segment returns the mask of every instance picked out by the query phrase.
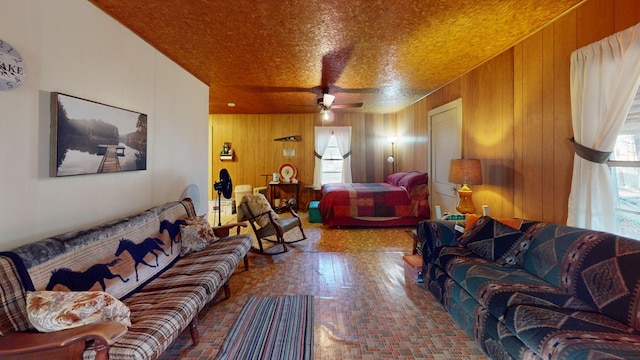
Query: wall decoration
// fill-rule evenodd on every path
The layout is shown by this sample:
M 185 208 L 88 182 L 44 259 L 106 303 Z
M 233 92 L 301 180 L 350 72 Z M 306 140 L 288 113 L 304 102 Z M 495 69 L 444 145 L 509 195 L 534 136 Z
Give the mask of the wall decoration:
M 225 142 L 221 149 L 220 154 L 220 160 L 224 161 L 227 160 L 234 160 L 234 149 L 233 151 L 231 142 Z
M 26 65 L 23 59 L 17 51 L 9 44 L 1 40 L 0 41 L 0 90 L 10 90 L 19 87 L 25 79 L 27 74 Z
M 146 170 L 147 158 L 147 115 L 60 93 L 54 92 L 51 95 L 51 143 L 50 176 L 54 177 L 138 170 Z

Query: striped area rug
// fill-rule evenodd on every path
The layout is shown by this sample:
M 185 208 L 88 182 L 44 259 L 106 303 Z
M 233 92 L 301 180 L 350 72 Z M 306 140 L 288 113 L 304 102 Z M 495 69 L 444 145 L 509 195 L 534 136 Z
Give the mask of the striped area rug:
M 251 297 L 244 306 L 225 339 L 216 357 L 217 360 L 235 359 L 240 360 L 258 359 L 262 360 L 303 359 L 313 359 L 313 340 L 314 300 L 312 295 L 293 295 L 291 296 L 269 297 Z

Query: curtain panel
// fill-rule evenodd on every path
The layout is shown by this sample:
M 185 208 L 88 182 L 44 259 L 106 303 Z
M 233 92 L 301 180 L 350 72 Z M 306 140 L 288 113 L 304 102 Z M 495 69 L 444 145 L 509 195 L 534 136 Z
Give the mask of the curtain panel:
M 343 163 L 342 180 L 343 182 L 348 183 L 352 182 L 351 165 L 351 151 L 350 147 L 351 143 L 351 126 L 337 126 L 333 127 L 317 126 L 314 129 L 314 136 L 315 140 L 314 145 L 315 156 L 313 190 L 320 190 L 322 186 L 322 157 L 327 147 L 331 135 L 335 135 L 339 150 L 344 159 Z
M 640 23 L 630 28 L 612 35 L 602 40 L 574 51 L 571 56 L 570 82 L 572 118 L 572 124 L 575 142 L 583 147 L 602 152 L 609 152 L 613 151 L 617 136 L 623 125 L 640 82 Z M 575 154 L 571 188 L 569 197 L 567 225 L 610 232 L 615 232 L 615 190 L 607 164 L 585 159 Z

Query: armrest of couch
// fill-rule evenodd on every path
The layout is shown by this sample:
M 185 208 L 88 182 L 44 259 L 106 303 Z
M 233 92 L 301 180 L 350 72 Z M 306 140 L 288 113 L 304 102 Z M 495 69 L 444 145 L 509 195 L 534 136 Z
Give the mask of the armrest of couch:
M 61 358 L 59 359 L 81 358 L 87 340 L 93 340 L 95 349 L 97 353 L 96 359 L 108 359 L 108 350 L 110 345 L 127 333 L 127 327 L 117 323 L 95 323 L 61 331 L 46 333 L 24 332 L 16 332 L 0 337 L 0 359 L 18 359 L 27 356 L 35 358 L 39 355 L 48 359 Z
M 232 228 L 237 227 L 236 231 L 236 235 L 240 233 L 240 228 L 242 227 L 246 227 L 248 226 L 244 223 L 231 223 L 223 225 L 220 226 L 212 227 L 212 229 L 215 235 L 220 238 L 229 236 L 230 232 Z
M 417 235 L 422 245 L 423 255 L 424 261 L 431 262 L 431 256 L 438 248 L 446 246 L 458 246 L 457 238 L 460 233 L 454 229 L 456 225 L 460 225 L 464 227 L 464 221 L 446 220 L 425 220 L 417 224 Z

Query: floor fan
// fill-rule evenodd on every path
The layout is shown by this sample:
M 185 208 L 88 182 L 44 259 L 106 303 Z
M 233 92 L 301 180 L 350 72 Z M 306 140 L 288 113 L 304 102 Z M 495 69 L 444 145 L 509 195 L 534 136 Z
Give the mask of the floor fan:
M 232 185 L 232 181 L 227 169 L 221 169 L 219 174 L 220 180 L 219 182 L 214 182 L 214 188 L 218 194 L 218 226 L 221 226 L 221 194 L 227 199 L 231 198 L 233 186 Z

